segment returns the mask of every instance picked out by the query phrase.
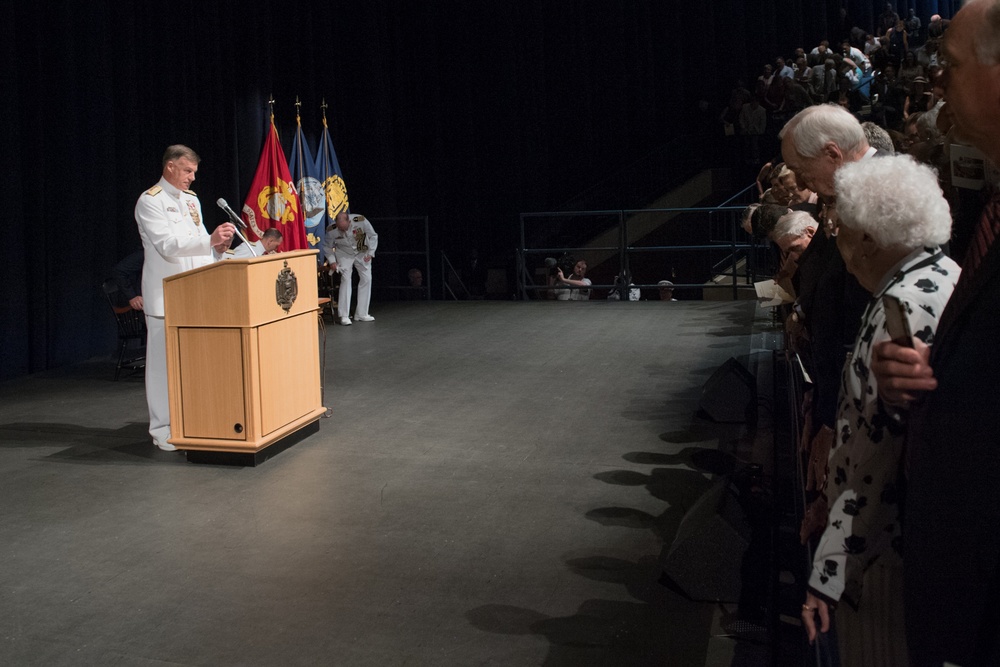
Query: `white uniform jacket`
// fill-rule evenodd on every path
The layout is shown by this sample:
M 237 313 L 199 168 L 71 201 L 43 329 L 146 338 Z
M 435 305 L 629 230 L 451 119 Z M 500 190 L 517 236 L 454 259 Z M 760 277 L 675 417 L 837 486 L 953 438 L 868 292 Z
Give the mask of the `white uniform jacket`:
M 349 215 L 350 223 L 346 231 L 342 232 L 334 225 L 327 230 L 324 241 L 324 251 L 328 264 L 352 263 L 357 256 L 369 256 L 374 257 L 377 247 L 378 237 L 370 222 L 362 215 Z
M 144 262 L 142 278 L 142 290 L 145 313 L 150 316 L 164 317 L 163 281 L 166 277 L 212 263 L 214 258 L 209 235 L 205 227 L 199 200 L 193 192 L 181 191 L 161 178 L 158 184 L 141 194 L 135 207 L 135 216 L 144 249 Z

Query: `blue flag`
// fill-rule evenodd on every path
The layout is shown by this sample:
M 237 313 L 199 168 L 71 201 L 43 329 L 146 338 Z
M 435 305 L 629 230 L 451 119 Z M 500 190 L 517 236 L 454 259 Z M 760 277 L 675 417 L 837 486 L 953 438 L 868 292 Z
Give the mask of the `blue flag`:
M 326 205 L 326 214 L 321 231 L 332 225 L 337 214 L 341 212 L 349 212 L 349 203 L 347 189 L 329 132 L 327 121 L 324 114 L 323 121 L 323 129 L 316 158 L 316 167 L 314 173 L 322 184 Z
M 302 132 L 300 116 L 297 116 L 297 127 L 289 160 L 292 179 L 298 191 L 303 213 L 303 220 L 309 249 L 321 248 L 325 230 L 324 220 L 326 211 L 326 200 L 321 179 L 317 178 L 315 173 L 316 165 Z M 322 251 L 318 257 L 322 262 Z

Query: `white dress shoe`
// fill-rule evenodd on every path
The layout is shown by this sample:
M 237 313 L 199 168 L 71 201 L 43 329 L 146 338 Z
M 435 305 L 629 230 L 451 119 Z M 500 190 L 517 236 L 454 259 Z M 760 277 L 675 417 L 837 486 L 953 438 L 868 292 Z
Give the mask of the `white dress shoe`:
M 355 321 L 364 322 L 371 322 L 375 320 L 374 316 L 368 315 L 365 315 L 361 316 L 355 316 Z
M 173 445 L 165 441 L 161 443 L 161 442 L 154 441 L 154 444 L 160 449 L 164 451 L 176 451 L 177 448 Z
M 352 324 L 350 318 L 346 317 L 341 317 L 339 320 L 340 325 L 348 326 Z

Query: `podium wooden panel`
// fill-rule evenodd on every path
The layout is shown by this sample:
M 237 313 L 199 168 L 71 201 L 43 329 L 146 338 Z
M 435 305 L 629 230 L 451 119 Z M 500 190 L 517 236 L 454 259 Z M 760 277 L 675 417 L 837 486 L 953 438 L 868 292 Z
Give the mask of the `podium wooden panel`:
M 289 252 L 248 259 L 227 260 L 169 277 L 164 282 L 166 348 L 172 437 L 168 440 L 179 449 L 253 455 L 319 419 L 325 412 L 321 399 L 317 314 L 316 251 Z M 279 277 L 286 268 L 296 277 L 298 294 L 286 311 L 279 302 Z

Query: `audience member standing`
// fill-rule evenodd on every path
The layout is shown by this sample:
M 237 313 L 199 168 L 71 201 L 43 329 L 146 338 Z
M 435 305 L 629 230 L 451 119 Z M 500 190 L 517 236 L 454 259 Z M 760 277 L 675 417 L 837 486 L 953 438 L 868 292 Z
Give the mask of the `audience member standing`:
M 760 164 L 760 157 L 759 142 L 766 129 L 767 117 L 765 109 L 761 106 L 757 97 L 753 96 L 749 102 L 741 109 L 739 116 L 740 135 L 745 137 L 745 158 L 750 164 Z
M 994 390 L 1000 371 L 997 343 L 1000 327 L 1000 243 L 993 242 L 1000 232 L 1000 201 L 994 196 L 986 204 L 975 241 L 967 252 L 958 285 L 942 316 L 931 347 L 917 340 L 912 349 L 885 342 L 876 347 L 873 366 L 882 400 L 909 410 L 906 470 L 908 475 L 903 529 L 906 625 L 912 665 L 940 667 L 944 662 L 966 666 L 1000 664 L 1000 493 L 996 492 L 1000 471 L 1000 442 L 996 420 L 1000 410 L 1000 393 Z M 957 135 L 976 146 L 995 163 L 1000 163 L 1000 0 L 971 0 L 956 14 L 944 39 L 943 53 L 948 64 L 940 82 Z
M 829 472 L 823 492 L 831 510 L 815 554 L 802 616 L 811 641 L 818 630 L 827 632 L 834 607 L 842 665 L 882 667 L 908 664 L 903 617 L 902 568 L 900 534 L 900 457 L 903 447 L 904 419 L 878 400 L 876 381 L 870 372 L 872 345 L 896 335 L 887 328 L 885 298 L 892 298 L 902 305 L 901 318 L 920 339 L 932 340 L 939 317 L 959 277 L 959 268 L 938 247 L 949 239 L 951 220 L 948 204 L 939 188 L 936 173 L 905 155 L 845 164 L 835 175 L 839 226 L 836 243 L 848 269 L 872 298 L 864 313 L 849 362 L 843 369 L 837 412 L 836 436 L 825 466 Z

